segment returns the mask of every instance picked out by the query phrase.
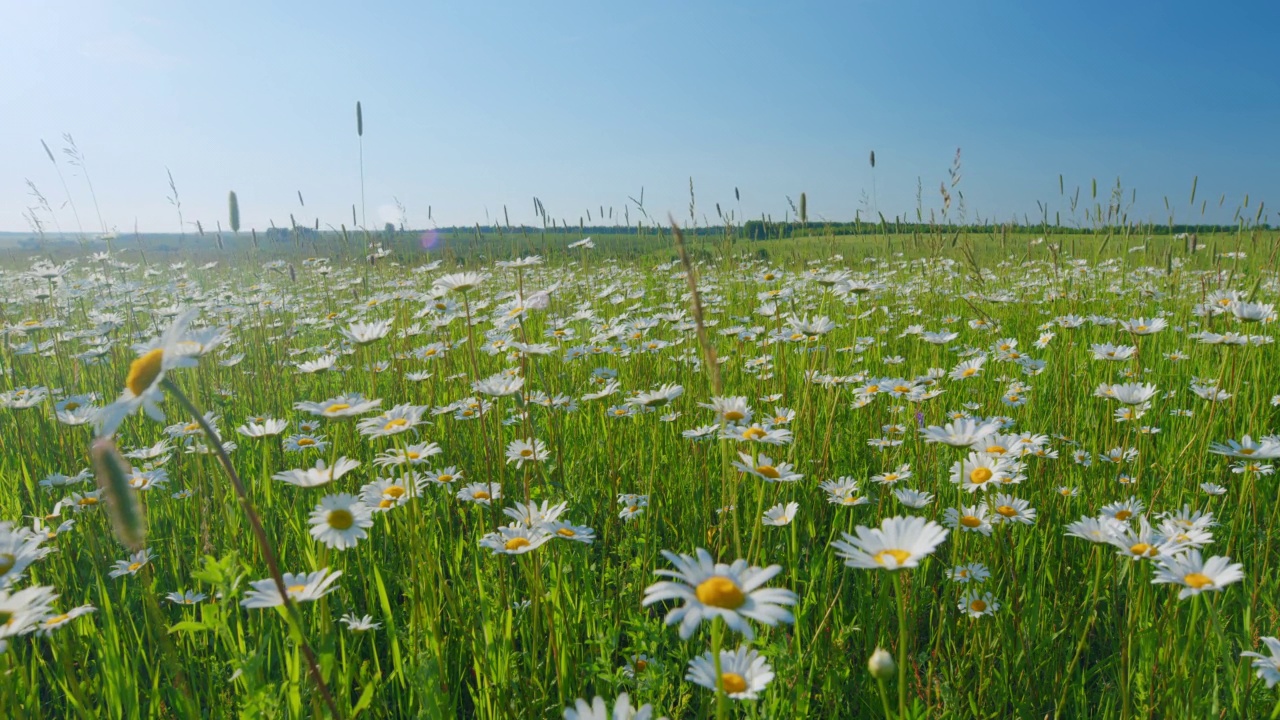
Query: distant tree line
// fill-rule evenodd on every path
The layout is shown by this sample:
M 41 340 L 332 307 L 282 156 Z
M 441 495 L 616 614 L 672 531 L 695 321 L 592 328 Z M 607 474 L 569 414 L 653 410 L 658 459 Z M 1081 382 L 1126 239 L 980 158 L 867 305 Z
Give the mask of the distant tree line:
M 1117 228 L 1081 228 L 1056 225 L 984 224 L 945 225 L 889 221 L 877 223 L 863 221 L 811 223 L 752 220 L 742 226 L 740 236 L 753 240 L 799 237 L 819 237 L 832 235 L 929 234 L 942 230 L 949 233 L 960 231 L 973 234 L 1029 233 L 1046 235 L 1059 234 L 1088 234 L 1112 232 Z M 1236 225 L 1142 224 L 1134 225 L 1131 229 L 1151 236 L 1169 236 L 1236 232 L 1240 228 Z M 1271 230 L 1270 224 L 1251 225 L 1250 230 Z

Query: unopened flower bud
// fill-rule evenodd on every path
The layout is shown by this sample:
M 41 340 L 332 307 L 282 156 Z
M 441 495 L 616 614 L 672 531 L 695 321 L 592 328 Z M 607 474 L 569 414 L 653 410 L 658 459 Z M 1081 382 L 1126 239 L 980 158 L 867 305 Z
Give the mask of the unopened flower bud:
M 896 671 L 896 664 L 891 654 L 887 651 L 881 648 L 876 648 L 868 661 L 868 668 L 870 673 L 878 680 L 887 680 L 892 679 Z

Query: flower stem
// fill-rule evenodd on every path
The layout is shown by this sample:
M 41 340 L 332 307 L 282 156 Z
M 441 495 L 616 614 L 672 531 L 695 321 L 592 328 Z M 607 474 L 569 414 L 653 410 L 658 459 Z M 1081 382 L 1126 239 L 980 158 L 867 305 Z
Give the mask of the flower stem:
M 897 604 L 899 633 L 898 652 L 898 686 L 899 718 L 906 717 L 906 699 L 907 695 L 906 670 L 908 663 L 908 650 L 907 646 L 908 634 L 906 619 L 906 601 L 902 583 L 903 583 L 901 571 L 894 571 L 893 576 Z
M 727 697 L 724 685 L 721 656 L 721 646 L 724 627 L 724 620 L 718 616 L 713 619 L 712 628 L 712 652 L 714 667 L 716 675 L 716 720 L 725 720 L 728 716 Z
M 197 407 L 168 377 L 162 381 L 166 390 L 194 417 L 213 447 L 220 462 L 231 482 L 248 520 L 269 572 L 283 601 L 284 607 L 298 636 L 299 645 L 307 661 L 309 672 L 333 718 L 342 717 L 320 672 L 316 657 L 303 633 L 296 606 L 290 599 L 279 566 L 277 558 L 260 520 L 249 499 L 244 485 L 231 463 L 220 438 Z

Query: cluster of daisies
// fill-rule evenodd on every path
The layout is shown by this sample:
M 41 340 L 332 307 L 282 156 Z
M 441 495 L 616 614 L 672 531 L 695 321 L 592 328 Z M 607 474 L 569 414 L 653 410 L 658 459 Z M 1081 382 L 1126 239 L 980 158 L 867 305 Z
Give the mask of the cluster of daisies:
M 1138 449 L 1124 445 L 1091 452 L 1069 437 L 1016 431 L 1013 417 L 978 415 L 977 384 L 999 382 L 998 403 L 1010 412 L 1031 402 L 1050 347 L 1068 337 L 1080 356 L 1124 380 L 1099 384 L 1093 395 L 1117 406 L 1110 417 L 1145 437 L 1161 432 L 1148 418 L 1155 413 L 1191 418 L 1195 411 L 1179 404 L 1184 392 L 1141 381 L 1153 335 L 1177 333 L 1201 346 L 1264 346 L 1274 339 L 1255 330 L 1276 320 L 1275 307 L 1233 289 L 1210 292 L 1191 309 L 1196 320 L 1178 327 L 1162 316 L 1057 315 L 1039 326 L 1035 340 L 1004 337 L 1000 323 L 979 310 L 979 317 L 943 316 L 935 330 L 917 323 L 912 294 L 935 291 L 917 278 L 900 287 L 889 263 L 868 274 L 814 264 L 799 273 L 753 263 L 703 279 L 700 290 L 706 316 L 693 319 L 679 293 L 655 300 L 639 272 L 615 266 L 591 279 L 579 304 L 564 299 L 560 282 L 526 293 L 523 281 L 542 264 L 538 257 L 496 263 L 495 269 L 515 274 L 517 290 L 495 291 L 486 272 L 439 274 L 429 283 L 388 283 L 349 311 L 302 315 L 289 328 L 272 313 L 299 306 L 297 295 L 262 284 L 238 300 L 230 288 L 198 298 L 210 326 L 194 327 L 203 312 L 172 305 L 151 308 L 169 327 L 157 338 L 134 335 L 132 360 L 117 400 L 30 384 L 0 392 L 0 407 L 19 413 L 51 405 L 54 422 L 112 437 L 135 412 L 163 422 L 168 373 L 210 359 L 232 368 L 246 357 L 231 350 L 235 328 L 249 317 L 267 318 L 290 339 L 304 329 L 329 333 L 327 343 L 288 348 L 287 372 L 301 376 L 397 374 L 409 383 L 465 380 L 463 396 L 437 405 L 395 404 L 354 391 L 293 405 L 300 418 L 248 417 L 234 430 L 244 443 L 280 442 L 292 466 L 271 476 L 299 492 L 331 486 L 371 465 L 381 474 L 353 491 L 319 496 L 308 518 L 310 537 L 326 548 L 343 552 L 367 540 L 376 519 L 440 487 L 494 519 L 505 493 L 498 481 L 469 482 L 465 470 L 440 464 L 441 446 L 416 436 L 430 423 L 479 420 L 494 413 L 524 435 L 505 445 L 504 461 L 528 478 L 553 461 L 549 447 L 532 432 L 528 414 L 537 408 L 569 414 L 593 406 L 611 421 L 677 423 L 689 404 L 683 385 L 666 383 L 626 392 L 616 368 L 592 368 L 585 393 L 551 393 L 526 386 L 529 362 L 547 357 L 564 364 L 659 359 L 701 371 L 708 359 L 697 350 L 700 324 L 739 349 L 719 362 L 738 368 L 763 389 L 783 365 L 854 412 L 890 414 L 866 444 L 873 452 L 890 452 L 917 436 L 950 472 L 933 488 L 925 457 L 897 463 L 865 480 L 847 475 L 816 482 L 830 504 L 848 508 L 871 504 L 870 489 L 883 488 L 906 511 L 930 511 L 942 493 L 962 499 L 929 519 L 907 514 L 841 535 L 831 548 L 850 568 L 898 572 L 915 569 L 952 534 L 981 539 L 1001 528 L 1018 533 L 1037 522 L 1037 509 L 1018 492 L 1037 463 L 1067 457 L 1080 467 L 1114 466 L 1119 484 L 1133 485 Z M 686 680 L 740 701 L 760 697 L 774 677 L 769 661 L 751 646 L 755 627 L 793 622 L 794 591 L 768 585 L 783 569 L 722 562 L 700 547 L 693 555 L 662 553 L 674 568 L 644 591 L 643 606 L 667 606 L 666 620 L 688 642 L 710 625 L 712 648 L 688 661 Z M 1115 548 L 1119 556 L 1152 564 L 1151 582 L 1178 585 L 1181 599 L 1243 580 L 1242 568 L 1225 557 L 1200 554 L 1213 541 L 1214 514 L 1189 507 L 1153 514 L 1132 494 L 1066 527 L 1067 534 Z M 48 550 L 42 544 L 75 526 L 72 516 L 103 504 L 103 490 L 75 490 L 26 528 L 0 523 L 0 652 L 10 637 L 51 631 L 94 609 L 87 605 L 58 614 L 52 587 L 13 588 Z M 770 483 L 815 482 L 788 459 L 796 415 L 779 394 L 765 394 L 755 410 L 748 396 L 716 396 L 696 405 L 702 418 L 679 431 L 688 442 L 733 442 L 732 468 L 746 480 Z M 119 306 L 87 309 L 88 327 L 71 335 L 60 318 L 22 320 L 4 329 L 11 357 L 58 353 L 74 340 L 83 346 L 69 356 L 87 367 L 108 361 L 133 308 Z M 593 544 L 596 532 L 569 519 L 568 504 L 526 499 L 501 510 L 508 524 L 488 523 L 477 545 L 497 556 L 528 554 L 553 541 Z M 222 418 L 212 413 L 165 427 L 166 441 L 126 450 L 128 486 L 140 493 L 169 486 L 172 453 L 233 453 L 239 448 L 217 430 Z M 318 600 L 337 589 L 341 571 L 323 569 L 252 581 L 240 604 L 251 609 Z M 110 274 L 138 270 L 107 253 L 95 255 L 89 278 L 72 278 L 73 264 L 35 263 L 22 277 L 76 299 L 107 285 Z M 958 613 L 978 619 L 999 612 L 999 598 L 983 589 L 993 573 L 982 562 L 967 562 L 944 571 L 959 588 Z M 1232 473 L 1267 475 L 1280 452 L 1280 436 L 1209 444 L 1209 452 L 1230 458 Z M 893 322 L 906 319 L 896 338 L 921 346 L 933 366 L 918 375 L 905 371 L 903 356 L 882 353 Z M 362 460 L 337 454 L 326 428 L 345 422 L 377 449 Z M 337 294 L 362 283 L 357 274 L 316 259 L 301 265 Z M 1234 398 L 1219 378 L 1191 378 L 1189 396 L 1214 404 Z M 122 579 L 144 573 L 156 555 L 145 547 L 116 562 L 108 575 Z M 1280 679 L 1280 641 L 1264 637 L 1273 657 L 1248 653 L 1269 685 Z M 757 519 L 765 527 L 791 526 L 801 509 L 799 502 L 779 502 Z M 924 405 L 950 392 L 963 398 L 939 426 L 924 423 Z M 829 352 L 884 365 L 836 375 L 821 364 Z M 649 495 L 618 493 L 618 517 L 628 522 L 647 512 Z M 599 697 L 564 710 L 566 719 L 604 717 L 608 708 Z M 648 718 L 653 711 L 622 694 L 614 705 L 613 717 Z M 51 474 L 39 483 L 48 490 L 90 483 L 87 469 L 74 475 Z M 730 283 L 754 283 L 753 306 L 740 310 L 727 297 Z M 962 296 L 991 306 L 1025 300 L 1011 291 L 993 290 Z M 1121 342 L 1076 341 L 1089 327 L 1124 334 Z M 828 348 L 841 334 L 827 307 L 840 306 L 850 342 Z M 208 597 L 181 589 L 167 595 L 172 604 L 193 605 Z M 391 303 L 416 306 L 393 321 L 372 313 Z M 482 378 L 473 353 L 509 366 Z M 342 617 L 355 631 L 377 628 L 371 617 Z M 895 286 L 904 288 L 901 304 L 873 300 Z M 943 261 L 924 268 L 943 280 L 957 272 Z M 674 261 L 653 270 L 685 284 Z M 525 324 L 536 312 L 544 330 L 535 337 Z M 1162 356 L 1172 364 L 1190 357 L 1177 349 Z M 440 268 L 434 261 L 412 269 L 423 276 Z M 1227 492 L 1220 484 L 1202 483 L 1208 496 Z M 589 238 L 569 246 L 582 253 L 595 247 Z M 1161 291 L 1152 284 L 1138 291 L 1157 300 Z M 1056 493 L 1073 498 L 1079 489 L 1069 484 Z M 402 350 L 382 352 L 394 339 Z M 1047 288 L 1044 300 L 1064 298 Z M 1097 273 L 1120 272 L 1104 263 Z M 283 262 L 264 269 L 284 273 Z

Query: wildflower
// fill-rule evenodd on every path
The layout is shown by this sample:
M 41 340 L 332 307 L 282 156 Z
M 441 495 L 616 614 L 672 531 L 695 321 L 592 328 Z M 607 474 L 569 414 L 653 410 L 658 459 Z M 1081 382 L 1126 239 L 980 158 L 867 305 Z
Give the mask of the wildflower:
M 749 423 L 753 416 L 745 397 L 712 397 L 710 403 L 698 405 L 701 407 L 713 410 L 722 423 Z
M 348 493 L 325 496 L 310 514 L 309 522 L 311 526 L 310 533 L 315 539 L 328 547 L 340 550 L 354 547 L 360 539 L 367 537 L 366 529 L 374 525 L 370 509 L 357 497 Z
M 977 618 L 987 615 L 993 615 L 1001 606 L 990 592 L 983 593 L 973 588 L 963 594 L 957 605 L 960 610 L 971 618 Z
M 1152 580 L 1152 584 L 1176 584 L 1182 586 L 1177 599 L 1182 599 L 1208 591 L 1221 591 L 1226 585 L 1237 582 L 1243 579 L 1242 565 L 1238 563 L 1232 564 L 1229 558 L 1224 556 L 1214 556 L 1205 561 L 1198 550 L 1192 549 L 1182 554 L 1157 560 L 1158 565 Z
M 363 419 L 357 423 L 357 429 L 363 435 L 370 437 L 385 437 L 414 430 L 422 421 L 422 416 L 427 408 L 410 404 L 399 404 L 375 417 Z
M 515 555 L 531 552 L 549 541 L 553 536 L 541 527 L 518 526 L 500 527 L 497 532 L 490 533 L 481 538 L 479 544 L 492 550 L 494 555 L 502 554 Z
M 54 631 L 64 626 L 73 620 L 96 611 L 94 606 L 85 604 L 72 609 L 64 613 L 49 616 L 40 621 L 37 633 L 42 636 L 48 636 Z
M 747 618 L 772 626 L 780 621 L 790 623 L 794 618 L 782 605 L 794 605 L 797 599 L 796 594 L 784 588 L 767 588 L 762 586 L 783 570 L 780 565 L 772 565 L 766 568 L 748 567 L 746 560 L 738 560 L 731 564 L 716 563 L 706 550 L 698 548 L 694 556 L 680 555 L 666 551 L 661 552 L 677 570 L 659 570 L 655 573 L 673 579 L 658 582 L 646 588 L 643 603 L 645 607 L 661 601 L 675 599 L 684 600 L 683 605 L 670 611 L 665 619 L 668 625 L 680 622 L 680 637 L 687 640 L 705 619 L 722 618 L 730 629 L 740 632 L 749 640 L 755 637 Z
M 359 618 L 353 613 L 348 612 L 340 617 L 340 621 L 347 626 L 348 630 L 357 633 L 361 633 L 379 629 L 381 624 L 373 621 L 372 615 L 365 615 Z
M 456 496 L 460 502 L 472 502 L 489 506 L 492 501 L 501 499 L 502 495 L 501 486 L 495 483 L 472 483 L 459 490 Z
M 187 311 L 177 315 L 159 340 L 146 347 L 145 351 L 131 363 L 125 382 L 125 388 L 117 400 L 97 413 L 95 420 L 98 434 L 104 436 L 112 436 L 125 418 L 141 408 L 153 420 L 162 421 L 166 418 L 158 403 L 163 399 L 161 385 L 167 373 L 172 369 L 197 366 L 197 360 L 183 351 L 184 338 L 187 328 L 196 315 L 196 311 Z
M 846 565 L 857 568 L 894 570 L 917 567 L 920 561 L 934 551 L 946 538 L 948 531 L 935 523 L 919 517 L 896 517 L 883 520 L 880 528 L 871 529 L 861 525 L 855 529 L 856 537 L 847 533 L 842 533 L 843 539 L 832 543 L 840 557 L 844 558 Z
M 328 447 L 328 442 L 325 437 L 317 435 L 300 433 L 292 435 L 286 438 L 283 443 L 284 449 L 289 452 L 301 452 L 311 450 L 322 451 Z
M 904 488 L 900 488 L 893 491 L 894 496 L 905 506 L 915 509 L 920 509 L 925 507 L 932 503 L 934 499 L 933 495 L 927 492 Z
M 819 487 L 828 493 L 828 503 L 851 506 L 866 504 L 870 501 L 866 497 L 859 494 L 859 485 L 858 480 L 845 476 L 832 480 L 824 481 Z
M 328 467 L 323 459 L 318 460 L 314 468 L 290 470 L 274 473 L 273 479 L 300 487 L 315 487 L 327 484 L 341 477 L 350 471 L 360 466 L 360 461 L 350 459 L 343 456 L 337 459 L 332 467 Z
M 897 668 L 896 664 L 891 654 L 878 646 L 868 660 L 868 670 L 873 677 L 878 680 L 883 681 L 891 680 L 896 674 Z
M 1241 652 L 1239 656 L 1254 658 L 1252 665 L 1257 671 L 1256 676 L 1265 681 L 1267 688 L 1270 689 L 1280 681 L 1280 640 L 1274 637 L 1265 636 L 1261 638 L 1271 656 L 1267 656 L 1251 651 Z
M 175 604 L 184 605 L 195 605 L 207 599 L 207 595 L 204 593 L 188 590 L 180 592 L 170 592 L 165 596 L 168 601 Z
M 770 482 L 793 482 L 801 479 L 803 475 L 793 472 L 791 463 L 777 462 L 761 452 L 754 461 L 750 454 L 739 452 L 740 461 L 733 462 L 733 467 L 742 472 L 750 474 Z
M 686 680 L 717 692 L 721 687 L 729 698 L 737 700 L 755 700 L 775 676 L 765 657 L 753 649 L 742 646 L 733 651 L 725 650 L 720 651 L 720 675 L 716 676 L 714 656 L 708 652 L 693 658 L 690 662 Z
M 356 322 L 340 331 L 344 338 L 357 345 L 363 345 L 371 343 L 386 336 L 391 328 L 391 322 L 386 319 L 367 323 L 363 322 Z
M 333 584 L 342 574 L 342 571 L 329 572 L 328 567 L 311 573 L 284 573 L 283 580 L 288 599 L 297 602 L 309 602 L 317 600 L 337 589 Z M 275 607 L 285 604 L 285 597 L 281 595 L 274 579 L 269 578 L 250 582 L 251 590 L 247 592 L 240 604 L 248 609 Z
M 533 438 L 522 440 L 515 440 L 510 443 L 506 450 L 507 463 L 515 462 L 519 468 L 527 462 L 545 462 L 548 458 L 548 452 L 545 443 Z
M 983 438 L 997 432 L 1000 427 L 999 423 L 990 421 L 979 423 L 973 419 L 960 418 L 941 427 L 933 426 L 927 427 L 924 431 L 925 441 L 931 443 L 941 443 L 956 447 L 970 447 Z
M 983 563 L 972 563 L 964 565 L 958 565 L 946 571 L 946 576 L 954 582 L 962 584 L 969 583 L 980 583 L 985 581 L 990 578 L 991 574 L 988 568 Z
M 780 503 L 766 510 L 761 523 L 768 526 L 780 527 L 789 525 L 795 518 L 799 508 L 799 504 L 795 502 L 791 502 L 784 505 Z
M 998 483 L 1004 482 L 1010 475 L 1010 467 L 1002 458 L 984 453 L 971 452 L 966 459 L 952 464 L 950 481 L 971 493 L 981 490 L 984 492 Z
M 128 559 L 114 562 L 114 569 L 109 573 L 109 577 L 115 578 L 127 575 L 134 575 L 154 557 L 154 553 L 149 549 L 145 549 L 132 554 Z
M 959 509 L 949 507 L 944 514 L 944 524 L 951 528 L 964 532 L 978 532 L 984 535 L 990 535 L 993 529 L 988 514 L 987 505 L 981 504 L 973 506 L 963 506 Z
M 1280 458 L 1280 444 L 1265 438 L 1260 442 L 1254 442 L 1250 435 L 1245 435 L 1241 441 L 1228 440 L 1226 444 L 1211 442 L 1208 449 L 1212 453 L 1234 458 L 1241 458 L 1257 460 Z
M 348 417 L 364 413 L 376 408 L 381 404 L 381 400 L 367 400 L 359 393 L 338 396 L 318 403 L 312 402 L 299 402 L 294 405 L 295 409 L 317 416 L 331 418 Z
M 238 427 L 236 432 L 244 437 L 257 438 L 278 435 L 289 425 L 288 421 L 269 418 L 262 422 L 249 422 Z

